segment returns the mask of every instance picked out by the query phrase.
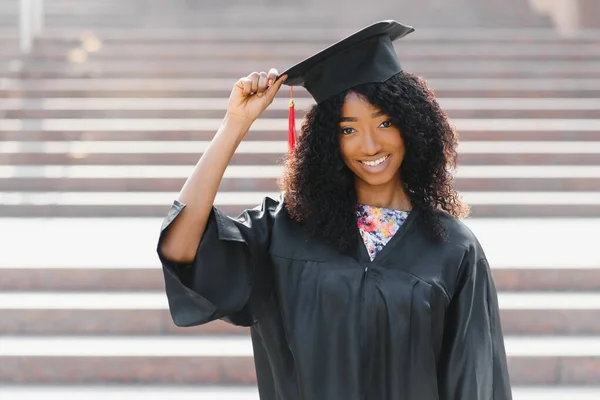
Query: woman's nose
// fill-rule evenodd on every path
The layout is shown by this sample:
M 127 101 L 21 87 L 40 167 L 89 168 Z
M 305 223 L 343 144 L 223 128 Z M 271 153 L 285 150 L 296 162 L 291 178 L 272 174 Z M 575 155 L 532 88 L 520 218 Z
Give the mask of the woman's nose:
M 362 152 L 366 155 L 374 155 L 378 153 L 381 149 L 381 145 L 376 136 L 373 132 L 366 132 L 363 137 L 361 142 L 362 148 Z

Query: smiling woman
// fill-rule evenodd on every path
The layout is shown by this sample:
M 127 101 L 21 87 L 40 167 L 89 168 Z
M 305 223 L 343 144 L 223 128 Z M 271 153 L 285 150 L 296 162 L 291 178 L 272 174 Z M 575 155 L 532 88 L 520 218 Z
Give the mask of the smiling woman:
M 423 80 L 401 69 L 392 41 L 412 32 L 412 28 L 393 21 L 382 21 L 358 32 L 285 71 L 278 79 L 277 71 L 250 74 L 236 83 L 229 100 L 226 118 L 181 191 L 164 222 L 158 244 L 171 316 L 178 326 L 194 326 L 220 319 L 236 325 L 250 326 L 260 399 L 266 400 L 366 400 L 511 400 L 511 393 L 496 290 L 485 254 L 475 235 L 458 219 L 468 211 L 453 188 L 450 171 L 456 160 L 456 134 Z M 317 102 L 308 112 L 300 133 L 289 154 L 280 183 L 283 194 L 279 199 L 264 198 L 263 204 L 232 219 L 212 204 L 228 163 L 246 133 L 283 85 L 303 85 Z
M 359 203 L 378 204 L 383 207 L 407 209 L 411 207 L 401 181 L 400 169 L 404 156 L 405 148 L 399 129 L 393 125 L 391 118 L 354 92 L 350 92 L 346 97 L 341 112 L 341 124 L 340 150 L 345 163 L 356 176 L 355 184 Z M 374 187 L 380 187 L 385 184 L 390 188 L 385 191 L 395 198 L 379 198 L 383 193 L 381 189 L 377 192 Z
M 384 82 L 370 82 L 357 85 L 333 95 L 309 109 L 296 148 L 288 160 L 280 185 L 286 196 L 286 207 L 291 216 L 315 237 L 334 246 L 343 252 L 355 246 L 358 233 L 354 230 L 356 205 L 363 204 L 389 209 L 408 211 L 418 207 L 430 235 L 434 240 L 442 239 L 447 233 L 438 211 L 442 210 L 457 218 L 467 216 L 469 208 L 461 200 L 453 186 L 452 172 L 457 158 L 457 139 L 455 131 L 424 80 L 406 71 L 399 71 Z

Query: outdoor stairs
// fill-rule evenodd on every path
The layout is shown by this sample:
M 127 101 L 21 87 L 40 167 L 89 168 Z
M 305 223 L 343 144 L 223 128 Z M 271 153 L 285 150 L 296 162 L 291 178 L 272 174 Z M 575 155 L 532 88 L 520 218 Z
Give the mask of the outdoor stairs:
M 273 67 L 281 70 L 372 21 L 388 18 L 414 25 L 418 30 L 396 44 L 405 69 L 425 76 L 460 133 L 460 164 L 455 183 L 474 212 L 467 222 L 482 242 L 492 266 L 499 297 L 515 400 L 600 399 L 600 252 L 597 238 L 600 220 L 600 32 L 589 31 L 572 38 L 560 38 L 546 20 L 529 12 L 523 1 L 456 1 L 452 9 L 440 1 L 424 1 L 418 10 L 408 1 L 381 1 L 379 7 L 341 2 L 257 0 L 251 8 L 246 1 L 169 1 L 169 8 L 153 0 L 46 0 L 46 27 L 29 55 L 19 54 L 16 18 L 17 0 L 4 0 L 0 8 L 0 298 L 0 399 L 87 399 L 106 398 L 149 399 L 257 399 L 249 331 L 218 322 L 195 328 L 175 328 L 169 315 L 155 246 L 162 219 L 223 117 L 229 92 L 237 77 Z M 257 204 L 265 194 L 277 195 L 276 181 L 286 149 L 288 92 L 284 89 L 249 133 L 232 160 L 215 202 L 231 216 Z M 299 110 L 311 103 L 305 90 L 295 90 Z

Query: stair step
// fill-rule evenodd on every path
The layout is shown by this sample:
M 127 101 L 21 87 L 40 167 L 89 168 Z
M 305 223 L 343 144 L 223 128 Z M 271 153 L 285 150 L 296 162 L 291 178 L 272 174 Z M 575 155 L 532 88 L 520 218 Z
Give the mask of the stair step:
M 148 140 L 124 141 L 89 141 L 5 141 L 1 143 L 0 154 L 17 154 L 26 153 L 43 155 L 54 154 L 80 154 L 88 156 L 94 154 L 118 154 L 122 155 L 141 154 L 192 154 L 201 155 L 208 147 L 211 141 L 180 141 L 174 140 L 152 141 Z M 478 141 L 466 140 L 458 142 L 457 150 L 460 155 L 482 154 L 489 155 L 499 154 L 508 155 L 522 154 L 530 155 L 534 154 L 553 155 L 595 155 L 600 154 L 600 136 L 597 141 L 592 142 L 580 141 L 490 141 L 482 140 Z M 284 155 L 287 150 L 287 141 L 283 140 L 264 141 L 256 140 L 243 140 L 236 150 L 236 154 L 262 155 L 269 154 Z M 556 166 L 557 170 L 564 168 Z M 560 175 L 565 178 L 570 175 Z
M 156 206 L 164 210 L 165 205 L 169 205 L 176 193 L 166 191 L 162 192 L 66 192 L 55 191 L 51 192 L 0 192 L 0 198 L 3 206 L 17 206 L 21 205 L 36 206 L 126 206 Z M 493 192 L 475 192 L 460 192 L 461 196 L 466 203 L 472 206 L 569 206 L 573 207 L 588 206 L 593 209 L 598 209 L 600 205 L 600 192 L 564 192 L 560 191 L 550 192 L 503 192 L 499 191 Z M 222 191 L 217 194 L 214 204 L 219 207 L 228 206 L 233 206 L 239 209 L 252 208 L 252 204 L 260 204 L 263 197 L 267 196 L 276 198 L 280 193 L 274 188 L 274 190 L 265 192 L 257 191 Z
M 43 129 L 39 126 L 26 129 L 11 119 L 12 128 L 20 128 L 24 129 L 10 129 L 0 128 L 0 141 L 26 141 L 33 142 L 56 141 L 186 141 L 210 141 L 214 136 L 216 130 L 194 130 L 179 128 L 166 131 L 122 130 L 117 127 L 109 130 L 88 129 L 50 130 Z M 484 126 L 480 128 L 463 126 L 459 131 L 461 142 L 474 141 L 559 141 L 564 142 L 575 141 L 598 142 L 598 132 L 592 130 L 556 129 L 544 130 L 544 126 L 537 129 L 533 126 L 528 130 L 519 130 L 504 126 L 494 130 L 492 126 Z M 281 141 L 283 133 L 287 128 L 287 123 L 283 128 L 275 129 L 263 129 L 251 128 L 251 133 L 246 136 L 243 143 L 254 141 Z
M 10 193 L 9 197 L 17 194 L 25 197 L 36 192 L 56 194 L 66 192 L 71 193 L 102 192 L 162 192 L 177 193 L 185 182 L 185 178 L 43 178 L 35 178 L 19 177 L 16 173 L 14 177 L 6 178 L 0 178 L 0 193 Z M 460 193 L 495 192 L 501 191 L 506 192 L 550 193 L 575 191 L 581 193 L 595 193 L 600 191 L 600 178 L 532 178 L 455 178 L 454 186 Z M 256 192 L 275 191 L 278 187 L 276 178 L 226 178 L 221 181 L 219 192 L 232 192 L 249 191 Z M 187 161 L 191 164 L 197 161 L 198 156 L 182 157 L 182 161 Z M 164 157 L 156 156 L 156 162 L 169 161 L 170 157 Z M 245 164 L 238 158 L 234 158 L 234 162 L 229 164 Z M 506 160 L 499 158 L 495 161 L 499 164 Z M 148 157 L 143 160 L 149 162 L 154 158 Z M 11 158 L 13 163 L 17 163 L 17 158 Z M 280 161 L 273 156 L 272 162 Z M 107 158 L 101 158 L 105 163 Z M 262 161 L 269 161 L 263 157 Z M 25 161 L 31 163 L 31 159 Z
M 36 51 L 30 59 L 46 59 L 63 57 L 70 51 L 78 47 L 88 51 L 93 59 L 127 59 L 154 58 L 158 56 L 162 59 L 178 58 L 227 59 L 250 59 L 259 57 L 298 58 L 302 59 L 322 49 L 322 44 L 305 42 L 276 43 L 260 42 L 249 43 L 237 42 L 188 43 L 184 42 L 164 43 L 156 43 L 149 40 L 141 43 L 105 40 L 100 36 L 92 33 L 79 39 L 68 42 L 54 42 L 42 37 L 36 43 Z M 483 43 L 476 40 L 457 42 L 424 41 L 414 37 L 408 37 L 395 43 L 395 49 L 402 58 L 429 57 L 433 58 L 455 56 L 459 58 L 482 58 L 491 56 L 495 58 L 518 58 L 522 61 L 531 58 L 541 58 L 561 56 L 560 60 L 573 59 L 595 59 L 600 51 L 600 44 L 580 42 L 556 43 L 537 43 L 533 42 L 513 43 L 502 42 L 498 43 L 489 42 Z M 18 47 L 14 45 L 0 49 L 0 57 L 19 54 Z
M 0 309 L 19 310 L 23 309 L 48 310 L 135 310 L 141 309 L 154 310 L 166 310 L 168 306 L 165 294 L 161 292 L 114 293 L 98 292 L 94 293 L 78 292 L 18 292 L 4 293 L 0 292 Z M 543 311 L 566 310 L 600 310 L 600 294 L 594 293 L 575 293 L 571 292 L 559 293 L 549 293 L 529 292 L 513 293 L 499 292 L 499 304 L 502 310 L 538 310 Z
M 97 386 L 93 385 L 79 386 L 45 386 L 41 385 L 11 386 L 4 385 L 0 389 L 0 397 L 15 400 L 104 400 L 108 398 L 116 400 L 171 400 L 175 398 L 179 400 L 259 400 L 258 391 L 255 386 L 241 387 L 221 386 L 190 386 L 162 387 L 150 383 L 146 385 L 128 386 L 124 385 L 112 386 Z M 588 395 L 586 389 L 582 388 L 574 392 L 570 391 L 567 393 L 574 393 L 580 396 Z M 529 397 L 522 399 L 517 397 L 513 400 L 536 400 L 538 399 Z M 588 400 L 587 397 L 578 397 L 578 400 Z M 550 390 L 546 389 L 541 394 L 548 394 Z M 552 397 L 546 400 L 554 400 Z
M 174 325 L 168 310 L 127 309 L 93 310 L 65 309 L 45 309 L 40 310 L 36 309 L 0 310 L 0 334 L 32 336 L 45 335 L 148 335 L 152 336 L 161 335 L 194 336 L 210 334 L 217 335 L 248 335 L 248 330 L 216 322 L 193 328 L 181 328 Z M 600 334 L 600 310 L 583 310 L 574 308 L 567 310 L 535 310 L 504 309 L 500 312 L 505 335 L 525 335 L 536 336 L 553 335 L 582 336 Z
M 145 336 L 137 337 L 18 337 L 2 336 L 0 340 L 0 381 L 4 383 L 61 383 L 65 384 L 116 383 L 150 383 L 255 384 L 256 380 L 252 355 L 252 346 L 249 338 L 223 337 L 192 337 L 186 336 L 153 338 Z M 505 341 L 509 362 L 509 371 L 513 385 L 557 384 L 562 385 L 595 384 L 600 377 L 600 337 L 516 337 L 506 336 Z M 566 375 L 559 371 L 570 371 Z
M 231 326 L 220 321 L 193 328 L 179 328 L 174 325 L 168 311 L 167 300 L 163 292 L 82 293 L 64 292 L 9 292 L 0 294 L 0 335 L 164 335 L 248 335 L 248 329 Z M 510 293 L 501 291 L 498 296 L 505 335 L 600 335 L 600 294 L 576 292 L 554 293 L 532 292 Z
M 41 165 L 43 166 L 29 165 L 20 166 L 6 165 L 0 165 L 0 178 L 86 178 L 90 179 L 125 178 L 165 178 L 182 179 L 187 178 L 194 168 L 192 165 L 72 165 Z M 491 179 L 502 178 L 600 178 L 600 166 L 593 165 L 471 165 L 463 165 L 453 175 L 460 179 L 485 178 Z M 281 165 L 266 165 L 248 164 L 246 165 L 228 165 L 224 172 L 224 178 L 242 178 L 246 179 L 265 178 L 279 178 L 285 168 Z M 557 193 L 558 198 L 566 198 L 588 197 L 592 200 L 596 196 L 588 193 Z M 514 196 L 508 192 L 505 196 Z
M 230 27 L 197 27 L 192 28 L 182 27 L 177 28 L 156 26 L 131 29 L 127 28 L 94 28 L 93 33 L 104 40 L 135 43 L 144 42 L 160 43 L 178 41 L 189 43 L 211 41 L 217 39 L 224 42 L 294 42 L 307 43 L 316 42 L 327 44 L 344 37 L 353 32 L 358 23 L 353 23 L 352 26 L 340 27 L 333 24 L 322 26 L 317 30 L 304 26 L 292 25 L 283 30 L 275 27 L 258 25 L 248 29 L 242 26 Z M 563 37 L 553 28 L 499 28 L 457 27 L 452 29 L 427 27 L 421 28 L 409 39 L 415 41 L 460 41 L 492 43 L 506 42 L 578 43 L 585 42 L 596 43 L 600 38 L 600 30 L 583 30 L 574 37 Z M 44 40 L 70 40 L 80 37 L 82 30 L 66 26 L 60 27 L 52 26 L 44 30 Z M 2 27 L 0 31 L 0 38 L 5 40 L 18 38 L 18 30 Z
M 53 79 L 20 80 L 14 79 L 5 79 L 1 82 L 3 90 L 18 90 L 22 91 L 35 90 L 79 90 L 87 92 L 91 90 L 136 90 L 140 91 L 153 90 L 191 92 L 228 91 L 227 95 L 216 97 L 227 98 L 238 76 L 233 75 L 229 78 L 171 79 Z M 600 79 L 506 79 L 458 78 L 456 79 L 431 79 L 427 83 L 437 91 L 445 91 L 462 89 L 474 91 L 512 90 L 525 91 L 531 90 L 542 91 L 551 91 L 570 90 L 586 92 L 600 90 Z M 309 94 L 304 88 L 300 87 L 294 93 L 305 97 Z M 222 63 L 215 63 L 215 69 L 222 69 Z M 255 69 L 246 69 L 244 75 L 248 74 Z M 439 98 L 452 97 L 440 93 Z
M 131 218 L 152 218 L 163 216 L 167 209 L 163 206 L 137 205 L 0 205 L 0 218 Z M 543 205 L 536 204 L 532 205 L 476 205 L 471 207 L 471 218 L 495 218 L 504 219 L 509 218 L 520 219 L 540 218 L 544 219 L 555 218 L 585 218 L 591 215 L 600 215 L 600 205 L 579 205 L 575 204 Z M 225 214 L 233 216 L 237 215 L 245 208 L 252 208 L 256 204 L 247 204 L 236 206 L 224 206 L 220 207 Z
M 227 104 L 227 98 L 155 98 L 13 98 L 9 99 L 0 99 L 0 107 L 5 118 L 14 119 L 77 118 L 184 118 L 218 118 L 222 116 Z M 443 99 L 438 102 L 451 118 L 531 118 L 536 119 L 593 118 L 600 118 L 600 100 L 587 98 L 567 98 L 563 99 L 545 98 L 461 98 Z M 262 115 L 262 118 L 286 118 L 288 113 L 288 99 L 278 97 Z M 302 97 L 296 103 L 297 110 L 301 112 L 315 103 L 309 97 Z
M 73 44 L 69 46 L 43 46 L 28 58 L 29 62 L 63 61 L 73 50 L 80 49 L 87 53 L 90 59 L 107 62 L 114 61 L 153 59 L 159 58 L 164 61 L 210 61 L 235 62 L 235 60 L 258 60 L 266 62 L 273 60 L 294 62 L 293 60 L 303 59 L 322 49 L 318 44 L 221 43 L 199 44 L 159 44 L 147 43 L 139 45 L 131 44 L 122 45 L 108 44 L 104 45 L 101 38 L 93 36 L 82 40 L 79 46 Z M 528 60 L 547 61 L 553 60 L 590 61 L 600 61 L 600 45 L 573 43 L 559 45 L 553 44 L 548 45 L 527 43 L 522 44 L 508 43 L 504 44 L 454 43 L 426 43 L 406 40 L 399 43 L 394 47 L 404 62 L 446 59 L 501 60 L 518 58 L 522 61 Z M 0 51 L 0 58 L 8 59 L 19 57 L 18 49 L 7 48 Z
M 5 140 L 0 146 L 0 167 L 0 178 L 13 177 L 37 178 L 42 177 L 97 177 L 118 176 L 124 178 L 118 171 L 128 165 L 148 170 L 137 174 L 136 178 L 147 178 L 146 173 L 158 165 L 164 165 L 169 177 L 184 178 L 211 142 L 203 140 L 170 140 L 100 141 L 83 139 L 75 141 L 60 140 L 52 141 L 31 140 L 19 141 Z M 598 167 L 600 163 L 600 141 L 530 141 L 462 140 L 457 147 L 459 158 L 458 179 L 479 177 L 496 178 L 522 178 L 535 177 L 572 179 L 581 178 L 600 178 Z M 287 151 L 288 142 L 281 140 L 254 140 L 254 132 L 239 145 L 230 163 L 233 169 L 238 165 L 263 165 L 273 171 L 269 178 L 276 178 L 281 171 L 281 164 Z M 93 173 L 108 165 L 115 171 L 109 175 Z M 262 174 L 253 176 L 254 167 L 249 167 L 246 177 L 260 178 Z M 477 164 L 478 170 L 474 175 L 471 171 Z M 43 169 L 37 168 L 38 165 L 45 165 Z M 165 131 L 165 139 L 170 134 Z M 91 165 L 104 165 L 97 168 Z M 166 175 L 154 175 L 158 178 Z
M 179 79 L 184 78 L 193 79 L 210 77 L 215 78 L 227 78 L 231 79 L 246 75 L 254 69 L 272 68 L 272 65 L 255 64 L 251 69 L 242 68 L 237 64 L 228 63 L 221 65 L 220 69 L 203 70 L 197 63 L 173 64 L 162 64 L 154 62 L 147 62 L 142 65 L 130 65 L 117 67 L 111 66 L 99 66 L 92 63 L 60 65 L 49 68 L 39 68 L 35 66 L 24 66 L 21 62 L 14 60 L 6 63 L 0 63 L 0 73 L 7 77 L 19 79 L 64 79 L 79 78 L 87 80 L 96 78 L 119 79 L 134 77 L 138 79 L 143 78 Z M 556 62 L 547 62 L 542 64 L 534 62 L 537 66 L 516 60 L 508 64 L 504 64 L 501 60 L 492 62 L 482 61 L 467 63 L 460 61 L 447 60 L 442 63 L 422 63 L 417 61 L 406 64 L 406 69 L 430 79 L 459 79 L 470 78 L 493 79 L 595 79 L 600 78 L 599 63 L 571 61 L 571 67 L 564 65 L 555 66 Z M 158 93 L 153 97 L 163 97 L 165 93 Z M 558 93 L 553 97 L 560 97 L 565 96 Z M 92 93 L 86 97 L 99 96 Z M 513 97 L 523 93 L 513 93 Z M 288 66 L 281 66 L 277 64 L 281 69 Z M 132 96 L 125 94 L 121 97 Z
M 84 291 L 95 293 L 99 291 L 122 292 L 131 292 L 164 291 L 163 277 L 157 260 L 154 267 L 120 267 L 113 264 L 105 267 L 89 267 L 83 260 L 81 265 L 74 265 L 69 268 L 48 268 L 43 264 L 33 265 L 29 268 L 12 268 L 8 266 L 0 268 L 0 290 L 9 293 L 16 291 L 53 292 L 58 291 L 66 293 Z M 587 292 L 600 291 L 600 267 L 585 269 L 567 266 L 559 268 L 535 268 L 514 266 L 504 267 L 493 265 L 492 273 L 498 290 L 506 292 L 536 292 L 540 293 L 551 292 Z
M 170 201 L 162 205 L 162 215 L 152 218 L 32 218 L 1 218 L 0 241 L 3 245 L 0 260 L 0 268 L 22 269 L 35 268 L 145 268 L 157 266 L 156 244 L 161 224 L 169 209 Z M 589 216 L 598 214 L 589 214 L 584 218 L 549 218 L 545 219 L 527 218 L 483 219 L 471 218 L 464 220 L 465 225 L 476 234 L 483 246 L 491 264 L 500 268 L 512 267 L 549 269 L 562 267 L 593 269 L 600 267 L 600 254 L 597 250 L 597 233 L 600 229 L 600 219 Z M 31 251 L 31 243 L 36 243 L 36 252 Z
M 192 119 L 209 118 L 218 118 L 223 116 L 225 108 L 212 111 L 198 110 L 104 110 L 100 109 L 94 110 L 49 110 L 45 109 L 31 110 L 6 110 L 0 111 L 0 116 L 9 119 L 47 119 L 51 118 L 70 119 L 94 119 L 103 118 L 107 119 L 140 118 L 188 118 Z M 445 110 L 450 118 L 473 118 L 477 119 L 484 118 L 515 118 L 564 119 L 568 118 L 577 119 L 591 119 L 600 118 L 600 107 L 596 110 L 562 110 L 558 111 L 550 110 L 535 111 L 519 110 Z M 287 110 L 268 109 L 260 116 L 264 118 L 285 118 L 289 115 Z M 301 114 L 303 110 L 297 109 L 297 114 Z
M 49 111 L 116 111 L 120 110 L 133 111 L 194 111 L 198 110 L 211 111 L 222 111 L 227 105 L 228 98 L 220 98 L 48 98 L 24 99 L 14 98 L 0 99 L 0 106 L 3 110 L 24 111 L 44 110 Z M 444 110 L 451 111 L 467 111 L 471 110 L 486 111 L 548 111 L 557 112 L 562 110 L 573 111 L 597 111 L 600 106 L 600 99 L 554 98 L 481 98 L 438 98 L 437 101 Z M 268 107 L 272 110 L 287 111 L 288 105 L 287 99 L 276 98 Z M 306 98 L 301 98 L 295 102 L 297 108 L 304 109 L 314 104 L 314 100 Z
M 198 357 L 251 358 L 253 354 L 250 336 L 228 336 L 174 337 L 158 337 L 144 336 L 112 337 L 70 336 L 25 337 L 0 336 L 0 357 L 102 357 L 111 358 L 115 357 L 132 358 L 161 357 L 172 357 L 193 358 Z M 564 358 L 588 357 L 600 365 L 600 336 L 577 337 L 547 336 L 540 337 L 536 336 L 505 336 L 506 353 L 510 357 L 549 357 Z
M 21 98 L 62 97 L 104 97 L 108 98 L 121 97 L 137 97 L 142 98 L 165 97 L 185 97 L 189 98 L 208 97 L 222 97 L 230 95 L 231 89 L 214 90 L 208 89 L 184 89 L 180 90 L 171 88 L 157 89 L 147 88 L 142 85 L 134 89 L 112 88 L 83 90 L 71 90 L 63 88 L 51 89 L 33 89 L 29 90 L 13 89 L 4 89 L 0 87 L 0 96 L 4 97 Z M 501 98 L 512 97 L 520 95 L 524 98 L 540 98 L 569 97 L 587 99 L 600 97 L 600 88 L 591 87 L 584 90 L 573 88 L 556 89 L 550 88 L 526 89 L 512 88 L 508 86 L 495 89 L 491 88 L 476 88 L 462 87 L 443 89 L 432 87 L 439 96 L 450 97 L 479 97 L 486 96 L 490 98 Z M 308 98 L 309 94 L 299 90 L 295 92 L 295 98 Z M 242 72 L 237 76 L 247 75 L 249 70 Z M 232 87 L 236 79 L 228 80 Z M 284 90 L 280 96 L 288 96 Z M 130 75 L 129 71 L 126 75 Z
M 171 400 L 175 398 L 179 400 L 196 400 L 200 398 L 208 400 L 259 400 L 257 388 L 253 386 L 243 387 L 223 387 L 208 386 L 204 387 L 192 386 L 164 387 L 149 384 L 149 385 L 90 386 L 6 386 L 0 389 L 0 397 L 16 400 L 79 400 L 83 398 L 87 400 L 103 400 L 109 398 L 117 400 Z M 597 400 L 600 396 L 600 387 L 526 387 L 512 386 L 513 400 L 563 400 L 567 399 L 588 400 Z
M 84 131 L 93 126 L 96 131 L 212 131 L 213 135 L 219 128 L 222 123 L 222 118 L 188 119 L 165 119 L 157 118 L 137 119 L 128 118 L 124 119 L 42 119 L 38 120 L 20 119 L 0 119 L 0 131 Z M 519 134 L 524 131 L 600 131 L 600 119 L 484 119 L 455 119 L 451 121 L 459 132 L 472 131 L 481 131 L 494 132 L 513 131 Z M 251 136 L 253 131 L 272 131 L 281 132 L 288 127 L 288 119 L 270 118 L 270 119 L 257 119 L 249 130 Z M 302 120 L 297 118 L 296 126 L 301 126 Z

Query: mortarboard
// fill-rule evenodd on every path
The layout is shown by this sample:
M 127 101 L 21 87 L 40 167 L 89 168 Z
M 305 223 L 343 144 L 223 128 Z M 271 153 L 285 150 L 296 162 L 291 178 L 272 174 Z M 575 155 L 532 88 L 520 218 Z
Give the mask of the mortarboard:
M 372 24 L 339 41 L 282 72 L 281 75 L 288 75 L 284 84 L 290 86 L 291 97 L 289 107 L 289 126 L 288 139 L 290 151 L 294 148 L 295 140 L 295 115 L 293 93 L 293 86 L 303 86 L 319 104 L 330 97 L 363 83 L 384 82 L 403 70 L 392 43 L 396 39 L 401 38 L 414 31 L 413 27 L 407 26 L 392 20 L 387 20 Z

